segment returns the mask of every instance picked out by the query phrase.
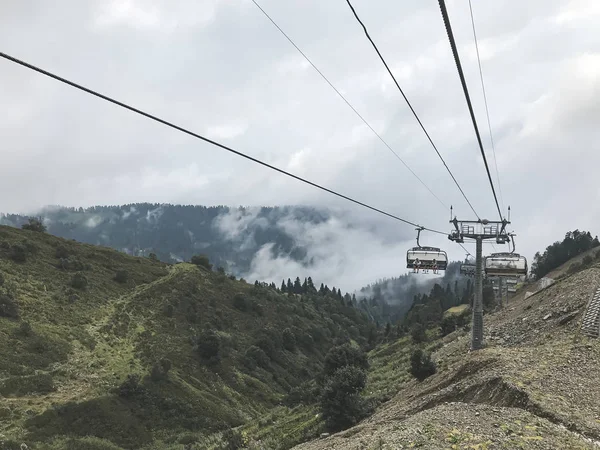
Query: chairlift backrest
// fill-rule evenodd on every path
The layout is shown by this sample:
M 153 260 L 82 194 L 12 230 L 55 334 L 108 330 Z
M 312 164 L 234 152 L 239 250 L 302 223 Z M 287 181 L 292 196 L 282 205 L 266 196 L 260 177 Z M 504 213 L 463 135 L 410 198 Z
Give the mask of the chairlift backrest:
M 526 258 L 516 253 L 495 253 L 485 258 L 484 267 L 486 275 L 490 276 L 515 277 L 527 274 L 527 262 Z

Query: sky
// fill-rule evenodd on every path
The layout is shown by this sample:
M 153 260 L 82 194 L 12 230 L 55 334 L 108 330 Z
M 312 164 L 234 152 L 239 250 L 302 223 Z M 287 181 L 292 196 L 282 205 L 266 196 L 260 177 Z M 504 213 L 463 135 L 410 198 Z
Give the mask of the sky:
M 39 0 L 7 0 L 0 2 L 0 50 L 154 114 L 353 198 L 430 228 L 449 232 L 450 204 L 459 218 L 474 219 L 473 215 L 343 0 L 257 0 L 262 6 L 445 205 L 440 204 L 357 117 L 250 0 L 63 0 L 51 3 Z M 467 0 L 446 1 L 487 156 L 503 211 L 510 205 L 518 250 L 529 258 L 574 228 L 598 231 L 600 187 L 596 182 L 600 158 L 598 146 L 600 131 L 600 4 L 595 0 L 472 0 L 496 152 L 491 149 Z M 1 212 L 30 212 L 47 205 L 85 206 L 139 202 L 246 205 L 299 204 L 343 208 L 368 223 L 377 243 L 365 238 L 360 251 L 376 261 L 392 228 L 402 245 L 393 247 L 401 262 L 405 250 L 414 244 L 414 229 L 318 190 L 11 63 L 0 60 L 0 186 Z M 353 0 L 354 5 L 439 150 L 481 218 L 497 219 L 497 213 L 436 0 Z M 464 259 L 464 251 L 444 236 L 424 233 L 422 243 L 446 248 L 452 259 Z M 354 245 L 363 237 L 348 235 L 339 240 Z M 393 256 L 385 251 L 379 266 L 388 267 Z M 354 263 L 345 276 L 363 269 Z M 339 251 L 352 254 L 352 246 Z M 497 185 L 496 159 L 500 180 Z

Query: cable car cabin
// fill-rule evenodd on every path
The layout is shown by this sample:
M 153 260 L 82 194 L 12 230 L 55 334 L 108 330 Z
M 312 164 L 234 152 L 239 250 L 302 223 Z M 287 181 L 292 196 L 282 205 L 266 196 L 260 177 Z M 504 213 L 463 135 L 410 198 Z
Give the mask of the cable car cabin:
M 526 275 L 528 270 L 527 261 L 525 257 L 515 253 L 495 253 L 485 258 L 484 270 L 487 276 L 516 277 L 522 275 Z
M 446 252 L 438 248 L 430 247 L 414 247 L 407 252 L 407 267 L 416 270 L 422 269 L 425 270 L 446 270 L 448 261 Z

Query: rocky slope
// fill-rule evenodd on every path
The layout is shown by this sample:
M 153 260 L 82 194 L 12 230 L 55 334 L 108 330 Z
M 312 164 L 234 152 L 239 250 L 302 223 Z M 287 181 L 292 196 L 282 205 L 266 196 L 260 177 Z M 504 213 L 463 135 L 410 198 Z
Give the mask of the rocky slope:
M 533 288 L 527 285 L 500 311 L 485 316 L 485 349 L 469 353 L 470 333 L 458 330 L 441 340 L 433 356 L 438 366 L 438 372 L 421 383 L 414 380 L 405 383 L 395 397 L 380 408 L 376 414 L 354 427 L 336 435 L 296 447 L 303 450 L 336 449 L 400 449 L 404 448 L 451 449 L 504 449 L 527 448 L 543 449 L 598 448 L 600 439 L 600 389 L 597 382 L 600 369 L 600 341 L 583 336 L 580 332 L 580 324 L 590 296 L 600 284 L 600 267 L 593 264 L 583 270 L 563 277 L 550 286 L 525 299 L 525 293 Z

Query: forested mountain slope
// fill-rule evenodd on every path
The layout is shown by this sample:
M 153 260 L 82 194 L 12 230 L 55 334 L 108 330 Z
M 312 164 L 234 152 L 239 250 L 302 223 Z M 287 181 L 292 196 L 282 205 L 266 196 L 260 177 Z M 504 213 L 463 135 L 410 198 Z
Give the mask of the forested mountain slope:
M 45 233 L 0 227 L 0 429 L 3 450 L 17 448 L 24 442 L 32 449 L 55 449 L 176 448 L 214 432 L 245 423 L 284 401 L 292 388 L 319 375 L 326 352 L 336 343 L 349 342 L 365 346 L 374 327 L 365 314 L 331 293 L 283 294 L 270 287 L 251 285 L 197 264 L 168 265 L 151 258 L 133 257 L 108 249 L 60 239 Z
M 189 261 L 193 254 L 205 253 L 216 266 L 221 266 L 238 275 L 247 273 L 254 254 L 266 244 L 273 244 L 270 250 L 274 256 L 282 254 L 299 261 L 305 256 L 305 249 L 298 245 L 292 234 L 282 226 L 284 219 L 306 224 L 317 224 L 329 219 L 330 213 L 326 210 L 299 206 L 251 208 L 230 208 L 226 206 L 205 207 L 201 206 L 141 203 L 119 206 L 99 206 L 87 208 L 47 208 L 39 213 L 50 234 L 96 245 L 108 246 L 135 256 L 147 256 L 153 252 L 161 260 L 167 262 Z M 28 220 L 27 216 L 7 214 L 0 219 L 1 224 L 19 227 Z

